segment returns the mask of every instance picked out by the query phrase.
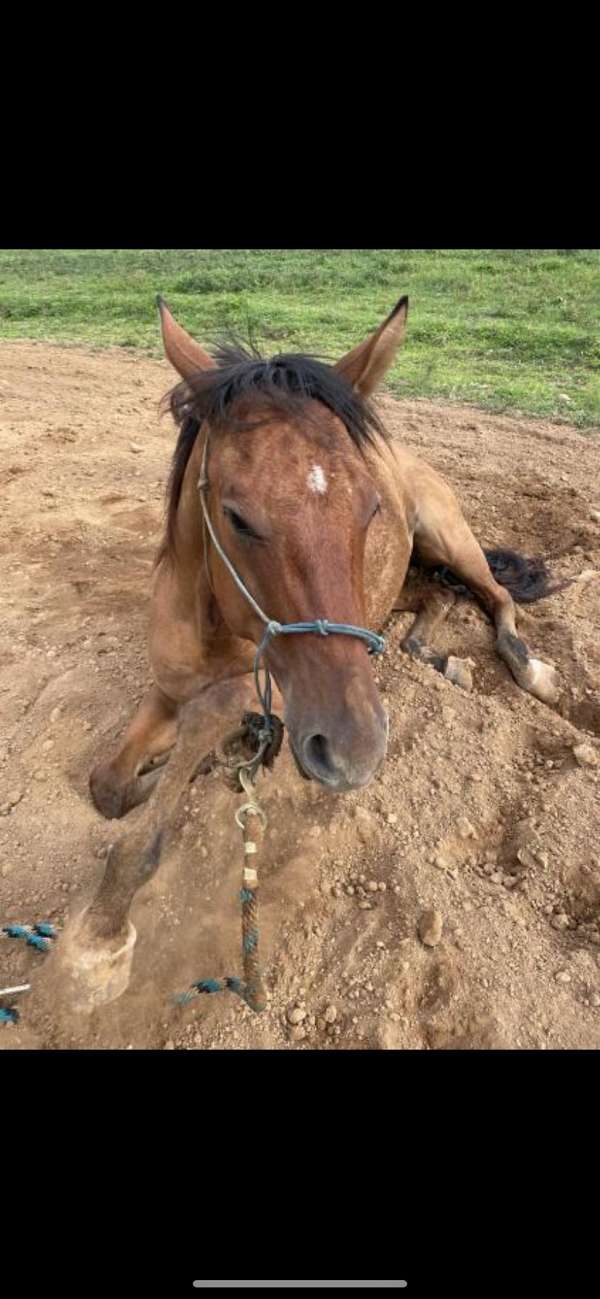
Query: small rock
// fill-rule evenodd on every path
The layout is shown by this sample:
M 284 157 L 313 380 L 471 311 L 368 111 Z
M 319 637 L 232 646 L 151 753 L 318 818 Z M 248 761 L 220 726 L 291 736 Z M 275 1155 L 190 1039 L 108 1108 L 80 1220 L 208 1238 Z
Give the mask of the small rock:
M 457 822 L 457 832 L 462 839 L 476 838 L 476 831 L 472 825 L 466 817 L 460 817 Z
M 296 1024 L 290 1031 L 289 1037 L 293 1041 L 299 1041 L 303 1040 L 306 1036 L 306 1031 L 305 1027 L 301 1024 Z
M 381 881 L 378 885 L 378 889 L 381 893 L 386 892 L 387 887 L 385 882 Z
M 288 1011 L 287 1017 L 290 1024 L 296 1025 L 301 1023 L 306 1017 L 307 1011 L 299 1007 L 295 1007 Z
M 42 752 L 48 752 L 53 749 L 54 745 L 54 740 L 48 739 L 42 743 Z
M 372 904 L 367 901 L 360 901 L 358 904 L 358 908 L 362 910 L 372 910 Z
M 360 840 L 366 844 L 376 835 L 377 829 L 377 822 L 375 817 L 366 809 L 358 807 L 355 811 L 355 817 L 357 824 L 357 833 Z
M 504 878 L 502 872 L 498 871 L 494 871 L 490 876 L 491 881 L 497 884 L 503 884 Z
M 327 1026 L 326 1021 L 323 1016 L 319 1016 L 316 1021 L 316 1026 L 318 1030 L 322 1032 L 326 1030 Z
M 367 885 L 368 891 L 373 893 L 378 891 L 378 883 L 372 879 Z
M 166 1050 L 173 1050 L 175 1049 L 175 1045 L 173 1041 L 174 1040 L 169 1039 L 169 1040 L 165 1042 L 163 1049 Z
M 595 522 L 600 523 L 600 510 L 594 508 L 590 510 L 590 519 Z
M 449 869 L 450 865 L 449 861 L 441 854 L 438 854 L 434 859 L 434 865 L 439 869 L 444 871 Z
M 418 933 L 421 940 L 425 945 L 430 947 L 437 946 L 441 940 L 443 923 L 441 913 L 433 908 L 424 912 L 420 918 L 418 926 Z
M 589 766 L 594 767 L 598 765 L 599 759 L 597 750 L 590 744 L 584 743 L 573 748 L 573 754 L 579 766 Z
M 136 454 L 141 453 L 144 449 L 142 445 L 132 441 L 129 444 L 130 451 Z
M 387 823 L 390 825 L 396 825 L 398 821 L 398 817 L 395 813 L 391 813 L 387 815 Z
M 333 1005 L 329 1005 L 326 1009 L 324 1013 L 324 1018 L 327 1024 L 333 1024 L 337 1017 L 337 1008 Z
M 590 1002 L 593 1007 L 600 1007 L 600 994 L 595 993 L 590 997 Z
M 554 916 L 551 922 L 552 927 L 556 930 L 564 930 L 570 928 L 570 917 L 565 913 L 559 913 Z
M 353 885 L 347 885 L 346 888 L 346 894 L 350 896 L 353 896 L 355 892 L 355 889 Z
M 61 713 L 61 706 L 59 705 L 53 709 L 50 715 L 50 722 L 55 723 L 58 719 Z
M 567 971 L 563 970 L 558 972 L 555 977 L 556 981 L 560 982 L 565 984 L 571 982 L 571 974 Z
M 8 802 L 10 807 L 14 807 L 22 800 L 23 796 L 23 791 L 17 789 L 8 794 Z

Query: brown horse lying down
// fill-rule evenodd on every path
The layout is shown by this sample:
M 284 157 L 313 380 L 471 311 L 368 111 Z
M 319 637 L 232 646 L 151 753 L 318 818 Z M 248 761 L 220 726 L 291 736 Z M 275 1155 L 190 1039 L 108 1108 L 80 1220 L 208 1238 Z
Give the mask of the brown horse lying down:
M 166 534 L 155 566 L 151 613 L 150 654 L 155 682 L 126 731 L 118 752 L 95 768 L 89 781 L 95 805 L 108 818 L 120 817 L 144 799 L 160 773 L 153 770 L 179 740 L 145 818 L 110 852 L 105 877 L 74 944 L 73 965 L 87 970 L 85 995 L 106 1000 L 126 987 L 129 948 L 122 947 L 131 899 L 158 866 L 161 844 L 185 784 L 200 759 L 232 723 L 241 697 L 232 680 L 250 672 L 264 629 L 256 605 L 281 624 L 318 619 L 380 629 L 393 610 L 413 608 L 418 614 L 403 648 L 462 685 L 469 669 L 459 660 L 436 653 L 431 644 L 434 629 L 456 598 L 451 585 L 467 587 L 481 602 L 495 623 L 497 649 L 521 688 L 551 704 L 558 696 L 555 670 L 531 654 L 516 632 L 514 600 L 534 600 L 550 592 L 545 566 L 507 552 L 483 552 L 463 518 L 452 490 L 435 471 L 386 435 L 369 400 L 404 337 L 408 300 L 403 297 L 377 331 L 331 367 L 307 356 L 290 355 L 264 360 L 251 351 L 229 347 L 211 356 L 178 325 L 159 298 L 165 353 L 182 380 L 170 396 L 171 409 L 180 429 L 170 477 Z M 386 754 L 389 724 L 373 680 L 367 645 L 358 635 L 276 635 L 264 655 L 281 693 L 289 741 L 300 771 L 337 793 L 368 785 Z M 410 562 L 441 572 L 447 585 L 431 582 L 420 604 L 407 602 L 403 590 Z M 246 589 L 241 591 L 223 557 L 230 562 Z
M 495 623 L 497 649 L 520 686 L 548 703 L 558 696 L 555 670 L 532 656 L 516 630 L 514 601 L 538 599 L 550 591 L 543 565 L 506 552 L 483 552 L 466 523 L 451 489 L 435 471 L 386 435 L 369 401 L 404 337 L 408 300 L 404 297 L 376 332 L 331 368 L 307 356 L 280 356 L 267 361 L 244 349 L 221 349 L 213 359 L 176 322 L 159 298 L 165 353 L 183 380 L 171 396 L 171 409 L 181 427 L 170 479 L 167 530 L 155 567 L 151 614 L 150 653 L 155 682 L 128 728 L 116 755 L 96 767 L 89 782 L 96 807 L 107 817 L 119 817 L 143 798 L 148 785 L 138 774 L 175 742 L 177 709 L 215 684 L 249 672 L 264 628 L 207 537 L 197 488 L 208 438 L 206 505 L 219 542 L 256 602 L 281 624 L 318 618 L 380 629 L 393 610 L 410 608 L 402 593 L 410 562 L 449 571 L 481 601 Z M 294 754 L 302 772 L 339 793 L 368 784 L 385 756 L 388 730 L 365 645 L 359 638 L 307 635 L 274 638 L 265 659 L 283 695 L 286 727 Z M 454 601 L 451 588 L 432 584 L 403 647 L 460 684 L 465 668 L 458 660 L 436 654 L 430 643 L 435 627 Z

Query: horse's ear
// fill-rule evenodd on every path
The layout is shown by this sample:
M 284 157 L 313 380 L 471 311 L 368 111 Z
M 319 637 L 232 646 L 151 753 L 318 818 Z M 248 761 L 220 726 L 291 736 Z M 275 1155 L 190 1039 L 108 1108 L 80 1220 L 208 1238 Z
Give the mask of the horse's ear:
M 392 363 L 396 352 L 404 339 L 408 306 L 408 297 L 404 296 L 399 301 L 391 313 L 377 330 L 364 341 L 344 356 L 334 367 L 335 371 L 341 375 L 363 396 L 369 397 Z
M 156 300 L 159 311 L 163 341 L 166 357 L 184 381 L 189 380 L 200 371 L 215 367 L 215 361 L 175 320 L 160 294 Z

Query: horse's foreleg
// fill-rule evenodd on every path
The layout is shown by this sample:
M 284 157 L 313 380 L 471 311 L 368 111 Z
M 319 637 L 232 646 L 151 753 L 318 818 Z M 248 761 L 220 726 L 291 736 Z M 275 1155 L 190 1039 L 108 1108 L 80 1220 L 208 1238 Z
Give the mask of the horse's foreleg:
M 60 996 L 70 1007 L 86 1010 L 118 998 L 128 985 L 136 936 L 128 916 L 135 894 L 154 876 L 199 762 L 240 719 L 241 714 L 253 703 L 253 683 L 250 679 L 226 690 L 224 684 L 209 691 L 210 701 L 206 697 L 188 704 L 182 708 L 175 747 L 152 802 L 139 816 L 139 821 L 109 851 L 103 877 L 91 904 L 65 931 L 55 953 L 57 974 L 63 985 Z
M 168 698 L 155 684 L 143 699 L 137 712 L 129 724 L 116 754 L 108 760 L 97 764 L 92 771 L 89 782 L 91 795 L 97 809 L 108 819 L 119 818 L 147 798 L 158 778 L 158 773 L 140 777 L 140 769 L 154 758 L 168 752 L 175 742 L 179 704 Z

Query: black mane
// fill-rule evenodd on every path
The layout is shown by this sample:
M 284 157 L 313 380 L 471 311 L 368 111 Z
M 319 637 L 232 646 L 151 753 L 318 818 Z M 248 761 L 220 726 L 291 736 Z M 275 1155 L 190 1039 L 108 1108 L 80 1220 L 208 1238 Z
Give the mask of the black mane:
M 212 351 L 217 367 L 198 372 L 194 377 L 179 384 L 168 395 L 166 401 L 180 430 L 173 458 L 167 492 L 167 532 L 162 554 L 175 544 L 174 527 L 185 471 L 201 425 L 208 420 L 213 432 L 233 423 L 240 429 L 252 427 L 265 418 L 266 407 L 286 417 L 298 418 L 309 400 L 321 402 L 341 420 L 352 442 L 360 449 L 374 442 L 374 434 L 386 435 L 372 405 L 353 390 L 349 383 L 329 365 L 313 356 L 301 354 L 281 354 L 266 360 L 254 347 L 235 341 L 220 344 Z M 257 419 L 236 419 L 235 407 L 243 398 L 246 407 L 252 398 L 256 399 Z

